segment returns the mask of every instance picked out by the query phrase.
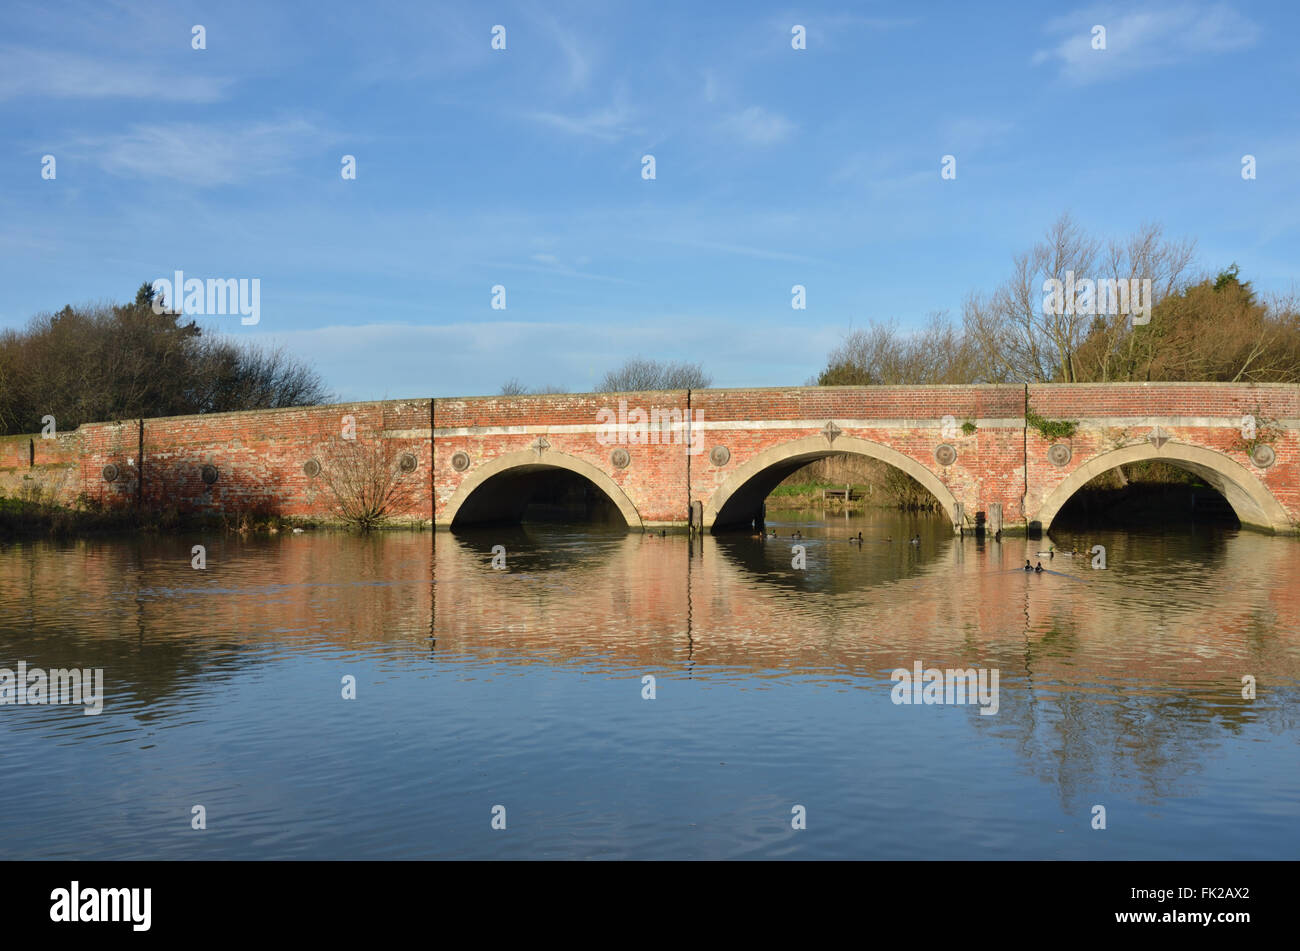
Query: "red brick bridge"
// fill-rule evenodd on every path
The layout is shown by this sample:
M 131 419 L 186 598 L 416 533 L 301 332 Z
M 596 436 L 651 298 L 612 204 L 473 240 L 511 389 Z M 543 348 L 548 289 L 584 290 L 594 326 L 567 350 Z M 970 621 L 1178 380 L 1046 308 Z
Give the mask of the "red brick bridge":
M 411 492 L 400 516 L 451 528 L 520 517 L 537 482 L 565 469 L 594 486 L 632 529 L 749 526 L 769 492 L 794 469 L 838 452 L 871 457 L 900 469 L 933 494 L 955 528 L 1047 529 L 1069 498 L 1092 478 L 1118 465 L 1158 459 L 1192 471 L 1224 495 L 1243 525 L 1276 533 L 1300 528 L 1300 388 L 1289 384 L 1120 384 L 766 388 L 405 400 L 91 424 L 67 434 L 0 438 L 0 486 L 8 495 L 36 483 L 63 498 L 172 506 L 183 512 L 273 512 L 284 516 L 329 517 L 331 507 L 319 473 L 323 449 L 350 425 L 358 443 L 391 448 Z M 1026 418 L 1075 423 L 1071 435 L 1048 438 Z

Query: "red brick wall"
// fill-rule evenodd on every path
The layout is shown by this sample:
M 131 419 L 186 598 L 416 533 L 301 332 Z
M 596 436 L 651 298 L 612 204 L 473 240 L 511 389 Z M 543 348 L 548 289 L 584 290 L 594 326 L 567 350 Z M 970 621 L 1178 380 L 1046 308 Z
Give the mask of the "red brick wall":
M 1061 441 L 1071 446 L 1074 455 L 1065 467 L 1055 467 L 1045 455 L 1053 441 L 1044 439 L 1035 428 L 1026 430 L 1030 496 L 1027 507 L 1031 518 L 1039 505 L 1070 474 L 1101 453 L 1141 441 L 1159 424 L 1174 441 L 1214 450 L 1230 457 L 1263 483 L 1294 521 L 1300 521 L 1300 433 L 1281 422 L 1300 419 L 1300 387 L 1280 384 L 1231 384 L 1162 383 L 1158 384 L 1103 384 L 1031 385 L 1028 390 L 1031 410 L 1049 419 L 1077 421 L 1077 434 Z M 1239 425 L 1247 413 L 1256 417 L 1258 428 L 1264 428 L 1268 419 L 1277 436 L 1270 442 L 1276 453 L 1276 462 L 1265 470 L 1257 467 L 1250 458 Z
M 74 500 L 80 488 L 79 463 L 82 439 L 78 432 L 56 434 L 53 438 L 45 438 L 38 434 L 0 437 L 0 493 L 14 498 L 48 498 L 68 503 Z
M 410 505 L 397 515 L 405 520 L 432 520 L 431 493 L 430 400 L 342 404 L 318 407 L 143 420 L 143 501 L 150 506 L 174 506 L 185 513 L 249 512 L 287 516 L 329 516 L 332 500 L 319 477 L 309 477 L 303 469 L 308 460 L 325 461 L 328 441 L 342 436 L 345 416 L 353 417 L 357 442 L 369 445 L 384 439 L 394 452 L 411 452 L 418 460 L 417 470 L 404 478 L 411 480 Z M 87 494 L 108 504 L 125 504 L 135 500 L 140 473 L 140 422 L 82 426 L 84 449 L 81 458 L 81 478 Z M 209 486 L 200 478 L 204 464 L 217 468 L 217 481 Z M 103 468 L 112 462 L 121 474 L 113 483 L 103 479 Z

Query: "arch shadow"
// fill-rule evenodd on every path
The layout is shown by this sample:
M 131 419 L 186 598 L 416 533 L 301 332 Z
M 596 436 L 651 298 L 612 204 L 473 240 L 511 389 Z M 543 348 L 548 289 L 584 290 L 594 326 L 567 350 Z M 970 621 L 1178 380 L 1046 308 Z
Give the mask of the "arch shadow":
M 1290 532 L 1295 529 L 1285 510 L 1260 479 L 1244 466 L 1221 452 L 1191 445 L 1171 442 L 1159 449 L 1147 442 L 1105 452 L 1091 459 L 1072 472 L 1049 494 L 1030 521 L 1030 528 L 1046 531 L 1071 497 L 1095 477 L 1120 465 L 1149 461 L 1163 461 L 1191 471 L 1224 496 L 1243 526 L 1269 532 Z
M 793 472 L 811 462 L 834 455 L 846 454 L 867 456 L 888 464 L 906 473 L 933 495 L 948 516 L 950 523 L 956 524 L 957 499 L 936 474 L 915 460 L 885 445 L 846 435 L 839 435 L 831 446 L 824 435 L 814 435 L 771 447 L 759 453 L 734 470 L 714 491 L 703 512 L 703 526 L 712 530 L 746 525 L 760 511 L 763 502 L 771 491 Z
M 617 509 L 629 529 L 643 529 L 642 520 L 636 508 L 618 484 L 599 468 L 578 457 L 548 449 L 542 458 L 535 450 L 523 450 L 499 456 L 481 465 L 461 481 L 436 520 L 437 527 L 449 528 L 491 520 L 518 521 L 529 501 L 528 493 L 520 491 L 527 480 L 538 472 L 566 470 L 584 478 L 602 492 Z

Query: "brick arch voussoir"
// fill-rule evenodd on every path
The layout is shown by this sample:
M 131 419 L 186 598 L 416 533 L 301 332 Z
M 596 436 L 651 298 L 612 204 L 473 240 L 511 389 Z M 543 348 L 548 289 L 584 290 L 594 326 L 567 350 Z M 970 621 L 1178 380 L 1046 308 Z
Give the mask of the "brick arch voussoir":
M 1031 524 L 1037 522 L 1046 531 L 1072 496 L 1095 477 L 1120 465 L 1155 460 L 1168 462 L 1196 473 L 1222 493 L 1243 525 L 1272 532 L 1290 532 L 1295 528 L 1286 511 L 1260 479 L 1246 467 L 1222 452 L 1190 444 L 1170 442 L 1159 448 L 1148 442 L 1102 452 L 1074 470 L 1046 497 L 1029 519 Z
M 914 479 L 935 497 L 951 521 L 955 524 L 958 500 L 941 478 L 931 470 L 914 459 L 886 445 L 840 434 L 831 444 L 822 434 L 803 438 L 765 449 L 749 459 L 729 475 L 714 491 L 704 509 L 703 525 L 710 528 L 725 504 L 741 487 L 765 470 L 795 456 L 805 456 L 813 453 L 830 454 L 855 454 L 877 459 L 902 471 Z

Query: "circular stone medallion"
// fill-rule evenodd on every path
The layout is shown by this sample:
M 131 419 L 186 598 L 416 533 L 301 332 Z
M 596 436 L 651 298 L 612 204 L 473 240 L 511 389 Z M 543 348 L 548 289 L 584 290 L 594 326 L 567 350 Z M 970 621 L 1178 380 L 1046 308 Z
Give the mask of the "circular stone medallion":
M 113 482 L 117 480 L 119 475 L 119 469 L 117 465 L 111 463 L 103 467 L 102 472 L 103 479 L 107 482 Z
M 456 451 L 451 458 L 451 465 L 453 469 L 459 472 L 465 471 L 470 466 L 470 458 L 467 452 L 461 451 Z
M 936 448 L 934 455 L 937 462 L 942 466 L 949 466 L 953 464 L 957 457 L 957 452 L 955 448 L 948 444 L 942 444 Z
M 630 463 L 630 453 L 625 448 L 616 448 L 611 453 L 610 458 L 612 465 L 620 469 L 626 468 Z
M 1051 446 L 1047 453 L 1048 460 L 1054 465 L 1058 467 L 1064 466 L 1069 463 L 1072 457 L 1072 449 L 1066 444 L 1062 443 L 1058 443 Z
M 712 448 L 710 452 L 710 460 L 712 464 L 719 467 L 724 466 L 729 462 L 730 457 L 730 453 L 727 447 L 719 445 Z
M 1251 454 L 1251 461 L 1259 468 L 1269 468 L 1276 460 L 1276 454 L 1274 449 L 1268 444 L 1261 443 L 1255 447 Z
M 217 482 L 219 474 L 217 468 L 211 465 L 205 465 L 201 467 L 200 476 L 203 482 L 209 486 Z
M 404 453 L 399 457 L 398 464 L 398 468 L 401 473 L 410 473 L 415 471 L 418 466 L 418 459 L 414 454 L 408 453 Z
M 308 460 L 303 466 L 303 473 L 309 478 L 314 478 L 320 474 L 321 468 L 319 461 L 313 458 Z

